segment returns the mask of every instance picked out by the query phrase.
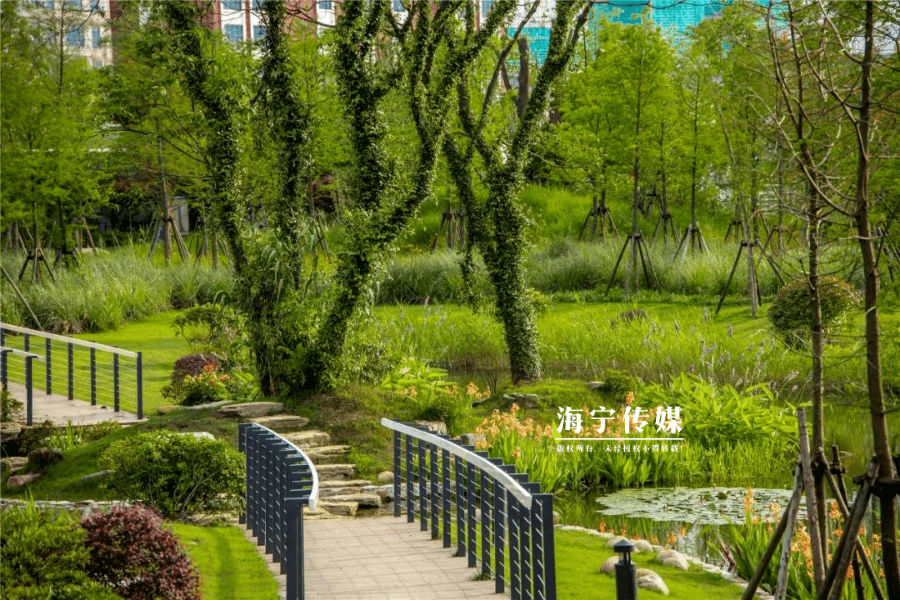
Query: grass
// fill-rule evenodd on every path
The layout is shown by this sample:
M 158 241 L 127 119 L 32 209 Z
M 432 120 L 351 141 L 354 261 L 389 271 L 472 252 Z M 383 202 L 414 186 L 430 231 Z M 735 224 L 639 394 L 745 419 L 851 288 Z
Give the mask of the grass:
M 35 500 L 119 500 L 104 488 L 101 480 L 80 481 L 81 477 L 100 471 L 99 460 L 101 453 L 114 442 L 147 431 L 163 428 L 181 432 L 206 431 L 237 446 L 237 421 L 220 416 L 213 410 L 175 412 L 168 415 L 154 417 L 148 422 L 123 428 L 96 441 L 81 444 L 64 452 L 62 461 L 48 468 L 44 474 L 34 482 L 18 489 L 9 489 L 5 486 L 7 475 L 3 476 L 2 497 L 26 498 L 30 493 Z
M 264 560 L 239 529 L 231 526 L 198 526 L 179 523 L 172 523 L 173 529 L 199 570 L 202 582 L 203 596 L 206 600 L 278 600 L 278 584 L 268 569 Z
M 603 538 L 576 531 L 556 531 L 555 535 L 558 593 L 559 600 L 616 600 L 615 577 L 599 572 L 600 567 L 606 559 L 615 554 Z M 636 553 L 633 557 L 639 568 L 649 568 L 658 573 L 663 579 L 670 592 L 669 598 L 673 600 L 695 600 L 699 598 L 715 598 L 719 600 L 737 599 L 741 597 L 742 589 L 717 575 L 708 573 L 692 565 L 690 570 L 685 572 L 653 562 Z M 640 589 L 640 598 L 664 598 L 661 593 Z

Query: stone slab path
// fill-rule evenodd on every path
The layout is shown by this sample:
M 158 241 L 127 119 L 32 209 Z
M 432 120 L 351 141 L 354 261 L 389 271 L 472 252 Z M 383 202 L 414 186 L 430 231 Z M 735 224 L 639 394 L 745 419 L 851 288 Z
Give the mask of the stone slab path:
M 467 568 L 465 557 L 452 557 L 455 548 L 443 548 L 440 540 L 431 540 L 430 533 L 420 531 L 417 524 L 408 524 L 405 517 L 375 517 L 371 518 L 341 518 L 304 521 L 305 577 L 306 600 L 504 600 L 509 594 L 495 594 L 493 580 L 472 581 L 478 571 Z M 285 589 L 281 575 L 281 597 L 284 598 Z M 277 567 L 269 560 L 270 567 L 277 574 Z
M 37 424 L 49 420 L 60 426 L 65 426 L 69 421 L 74 425 L 89 425 L 104 421 L 115 421 L 122 424 L 139 422 L 135 413 L 124 411 L 115 412 L 112 406 L 92 405 L 88 402 L 77 400 L 70 400 L 66 397 L 56 394 L 46 394 L 43 390 L 35 389 L 33 393 L 33 423 Z M 23 403 L 21 418 L 24 422 L 25 416 L 26 388 L 20 384 L 9 382 L 8 388 L 11 395 Z

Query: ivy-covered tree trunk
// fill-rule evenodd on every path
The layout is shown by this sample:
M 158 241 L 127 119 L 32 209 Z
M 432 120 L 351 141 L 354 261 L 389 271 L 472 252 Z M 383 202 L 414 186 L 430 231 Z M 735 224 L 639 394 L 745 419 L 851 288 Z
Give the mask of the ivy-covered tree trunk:
M 525 220 L 518 203 L 518 194 L 522 188 L 525 158 L 534 142 L 537 128 L 548 106 L 551 88 L 570 60 L 590 9 L 590 3 L 566 2 L 558 4 L 545 63 L 537 75 L 536 82 L 518 121 L 505 158 L 500 156 L 496 146 L 489 144 L 483 135 L 483 128 L 500 65 L 488 87 L 480 116 L 476 119 L 471 107 L 471 101 L 465 80 L 458 86 L 459 116 L 470 144 L 466 152 L 461 149 L 458 141 L 448 138 L 443 145 L 468 221 L 468 248 L 476 246 L 482 255 L 491 281 L 495 289 L 497 314 L 504 326 L 512 380 L 516 383 L 540 379 L 542 372 L 534 310 L 527 293 L 524 263 L 524 232 Z M 485 204 L 478 203 L 474 190 L 471 162 L 476 149 L 487 171 L 488 198 Z M 471 254 L 467 252 L 463 265 L 464 277 L 468 277 L 472 267 Z M 505 60 L 505 51 L 498 60 Z

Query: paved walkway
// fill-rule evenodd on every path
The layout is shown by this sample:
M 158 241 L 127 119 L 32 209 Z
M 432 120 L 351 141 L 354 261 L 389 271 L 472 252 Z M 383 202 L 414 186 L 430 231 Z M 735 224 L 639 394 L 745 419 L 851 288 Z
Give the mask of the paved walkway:
M 33 389 L 33 423 L 37 424 L 49 420 L 60 426 L 65 426 L 69 421 L 74 425 L 87 425 L 105 421 L 115 421 L 123 424 L 128 423 L 138 422 L 136 414 L 125 411 L 115 412 L 112 406 L 92 405 L 88 402 L 77 400 L 69 400 L 64 396 L 53 394 L 47 395 L 43 390 Z M 25 415 L 26 389 L 24 385 L 8 382 L 8 388 L 11 395 L 23 403 L 21 418 L 24 423 Z
M 494 594 L 494 580 L 476 581 L 472 579 L 479 571 L 467 568 L 465 557 L 453 557 L 456 548 L 443 548 L 440 540 L 431 540 L 430 533 L 420 531 L 417 524 L 408 524 L 405 517 L 389 517 L 320 519 L 304 521 L 305 584 L 306 600 L 504 600 L 509 594 Z M 280 595 L 284 598 L 283 575 Z

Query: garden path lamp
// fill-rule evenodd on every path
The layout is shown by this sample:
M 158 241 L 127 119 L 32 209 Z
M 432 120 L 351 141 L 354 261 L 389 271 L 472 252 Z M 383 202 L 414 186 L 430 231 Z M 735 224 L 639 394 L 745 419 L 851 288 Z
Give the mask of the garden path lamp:
M 634 545 L 626 539 L 622 539 L 613 546 L 614 551 L 620 555 L 620 561 L 615 565 L 617 600 L 637 600 L 636 567 L 630 558 L 630 555 L 635 549 Z

